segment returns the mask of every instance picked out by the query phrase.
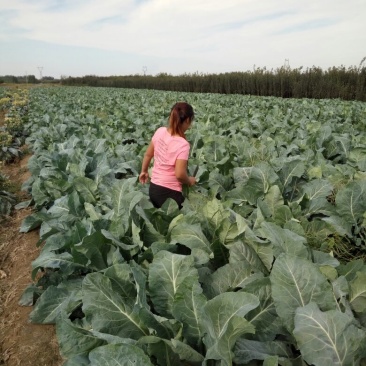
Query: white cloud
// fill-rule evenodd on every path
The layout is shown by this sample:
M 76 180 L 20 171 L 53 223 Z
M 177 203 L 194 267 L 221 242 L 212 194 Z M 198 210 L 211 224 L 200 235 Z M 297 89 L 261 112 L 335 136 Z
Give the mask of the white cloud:
M 362 45 L 366 44 L 366 26 L 363 18 L 366 11 L 366 2 L 357 0 L 319 0 L 296 1 L 284 0 L 280 2 L 271 0 L 260 1 L 248 0 L 203 0 L 147 0 L 143 1 L 129 0 L 59 1 L 40 0 L 30 2 L 26 0 L 13 0 L 0 4 L 0 13 L 11 14 L 11 18 L 7 20 L 7 31 L 11 26 L 14 32 L 0 35 L 0 40 L 9 40 L 22 38 L 67 46 L 88 47 L 104 50 L 114 50 L 141 57 L 160 59 L 165 71 L 175 73 L 198 71 L 211 72 L 246 70 L 254 64 L 258 66 L 279 67 L 287 57 L 292 67 L 317 65 L 322 67 L 357 64 L 364 55 Z M 182 60 L 173 63 L 172 60 Z

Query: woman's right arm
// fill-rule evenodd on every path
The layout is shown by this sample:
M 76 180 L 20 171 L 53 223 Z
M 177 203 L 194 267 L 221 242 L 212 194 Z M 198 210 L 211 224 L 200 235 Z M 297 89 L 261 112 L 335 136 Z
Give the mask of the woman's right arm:
M 139 181 L 143 184 L 147 183 L 149 179 L 149 176 L 148 171 L 150 163 L 154 155 L 154 147 L 153 142 L 150 142 L 150 143 L 144 155 L 143 161 L 142 164 L 141 172 L 139 176 Z

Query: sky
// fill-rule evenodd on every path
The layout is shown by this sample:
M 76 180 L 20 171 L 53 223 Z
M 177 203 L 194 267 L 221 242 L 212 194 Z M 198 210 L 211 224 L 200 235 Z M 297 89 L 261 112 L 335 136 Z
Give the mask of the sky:
M 195 73 L 203 74 L 247 71 L 257 68 L 276 69 L 284 65 L 294 68 L 309 68 L 315 66 L 324 69 L 335 66 L 358 66 L 366 54 L 366 0 L 360 0 L 49 0 L 0 0 L 0 75 L 34 75 L 38 78 L 47 76 L 60 77 L 93 75 L 104 76 L 166 73 L 176 75 Z

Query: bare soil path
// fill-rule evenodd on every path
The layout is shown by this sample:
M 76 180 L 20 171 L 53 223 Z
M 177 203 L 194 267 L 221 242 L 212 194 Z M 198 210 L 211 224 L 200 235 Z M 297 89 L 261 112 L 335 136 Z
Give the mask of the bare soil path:
M 40 248 L 35 247 L 39 237 L 38 230 L 27 233 L 20 233 L 19 229 L 23 219 L 31 213 L 31 208 L 15 211 L 12 216 L 0 221 L 0 366 L 61 366 L 63 361 L 60 355 L 54 325 L 37 325 L 29 322 L 29 317 L 32 307 L 24 307 L 17 304 L 24 290 L 31 282 L 31 262 L 39 256 Z M 27 199 L 26 194 L 21 191 L 21 185 L 28 179 L 29 175 L 27 168 L 27 163 L 30 156 L 25 156 L 22 160 L 10 165 L 6 165 L 1 168 L 1 173 L 7 175 L 11 183 L 13 192 L 18 196 L 20 201 Z

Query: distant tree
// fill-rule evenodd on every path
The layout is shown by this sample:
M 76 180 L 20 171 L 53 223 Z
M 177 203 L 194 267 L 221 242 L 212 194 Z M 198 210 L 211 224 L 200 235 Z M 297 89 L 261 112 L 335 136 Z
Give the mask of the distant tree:
M 286 98 L 340 98 L 346 100 L 357 100 L 366 101 L 366 66 L 362 65 L 366 61 L 365 57 L 358 67 L 335 67 L 324 70 L 318 67 L 292 69 L 287 65 L 276 69 L 256 68 L 252 71 L 215 74 L 201 74 L 197 73 L 174 76 L 163 72 L 156 75 L 135 75 L 100 77 L 95 75 L 88 75 L 81 77 L 74 77 L 62 78 L 61 83 L 69 86 L 85 85 L 101 87 L 114 87 L 165 90 L 188 92 L 235 94 L 246 94 L 262 96 L 274 96 Z
M 27 78 L 27 82 L 30 83 L 34 84 L 38 82 L 38 81 L 34 75 L 28 75 Z
M 2 80 L 6 83 L 18 83 L 18 78 L 13 75 L 4 75 L 6 76 L 1 76 Z

